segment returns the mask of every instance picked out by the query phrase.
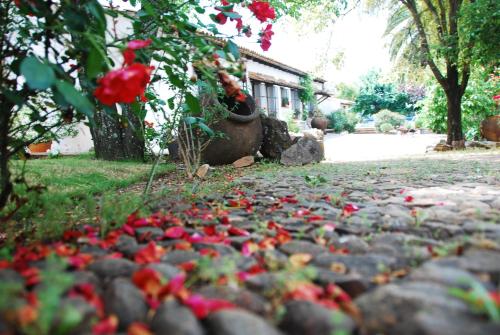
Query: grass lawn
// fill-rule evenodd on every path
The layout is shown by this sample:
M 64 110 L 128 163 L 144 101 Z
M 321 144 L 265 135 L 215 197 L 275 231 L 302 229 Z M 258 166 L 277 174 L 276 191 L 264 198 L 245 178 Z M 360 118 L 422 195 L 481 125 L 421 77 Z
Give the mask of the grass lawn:
M 98 194 L 119 188 L 123 188 L 135 183 L 146 180 L 148 178 L 152 165 L 138 162 L 116 162 L 97 160 L 91 155 L 82 155 L 64 157 L 53 159 L 36 159 L 28 160 L 25 167 L 26 177 L 28 184 L 40 184 L 46 186 L 49 193 L 63 195 L 69 197 L 81 197 Z M 175 164 L 160 164 L 156 171 L 156 175 L 161 175 L 175 170 Z M 24 162 L 18 161 L 14 161 L 14 173 L 20 173 Z
M 26 186 L 15 185 L 17 192 L 26 203 L 16 210 L 6 225 L 7 232 L 6 236 L 13 238 L 20 235 L 34 236 L 35 239 L 44 238 L 57 238 L 63 231 L 76 225 L 87 224 L 96 224 L 109 227 L 122 224 L 128 215 L 137 210 L 145 208 L 145 199 L 142 195 L 143 188 L 137 188 L 132 192 L 120 192 L 118 191 L 147 180 L 153 164 L 137 162 L 113 162 L 97 160 L 91 155 L 76 156 L 51 159 L 32 159 L 25 162 L 21 161 L 12 161 L 12 169 L 14 176 L 22 174 L 23 166 L 28 186 L 42 186 L 41 192 L 26 192 Z M 157 166 L 156 177 L 168 174 L 176 170 L 175 164 L 170 163 Z M 12 203 L 3 214 L 9 213 L 17 207 Z

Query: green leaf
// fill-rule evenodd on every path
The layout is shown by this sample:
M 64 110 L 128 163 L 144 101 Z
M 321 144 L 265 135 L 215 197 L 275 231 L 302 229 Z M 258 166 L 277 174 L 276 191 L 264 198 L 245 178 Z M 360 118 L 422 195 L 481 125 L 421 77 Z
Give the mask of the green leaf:
M 35 89 L 44 90 L 52 86 L 55 80 L 55 75 L 53 69 L 49 65 L 42 63 L 35 57 L 31 56 L 24 59 L 21 64 L 20 69 L 21 74 L 25 77 L 27 84 L 31 89 Z
M 97 77 L 102 71 L 103 67 L 103 64 L 105 64 L 105 61 L 102 56 L 102 53 L 94 48 L 96 47 L 91 47 L 86 66 L 86 72 L 89 78 L 89 79 L 93 79 Z
M 243 17 L 239 14 L 235 12 L 223 12 L 223 14 L 227 17 L 231 19 L 239 19 Z
M 226 46 L 227 51 L 231 53 L 236 59 L 238 59 L 240 58 L 240 54 L 238 46 L 233 42 L 234 41 L 229 40 Z
M 201 108 L 200 104 L 199 99 L 188 92 L 186 95 L 186 104 L 188 105 L 189 109 L 193 114 L 197 114 L 201 113 Z
M 211 137 L 213 137 L 215 134 L 213 130 L 208 127 L 205 123 L 199 122 L 198 125 L 199 128 L 204 132 Z
M 184 122 L 188 125 L 192 125 L 197 123 L 198 122 L 198 118 L 194 117 L 189 116 L 191 117 L 186 117 L 184 120 Z
M 92 121 L 94 107 L 86 97 L 82 93 L 75 89 L 75 87 L 69 83 L 65 81 L 60 80 L 56 82 L 56 88 L 62 95 L 67 102 L 74 106 L 77 111 L 87 116 Z

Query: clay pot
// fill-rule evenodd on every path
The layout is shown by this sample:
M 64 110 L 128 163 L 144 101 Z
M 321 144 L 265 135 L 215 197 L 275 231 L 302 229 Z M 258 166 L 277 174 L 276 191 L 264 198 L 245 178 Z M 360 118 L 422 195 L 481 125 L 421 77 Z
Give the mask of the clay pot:
M 258 112 L 255 107 L 255 101 L 251 96 L 247 96 L 246 102 L 237 102 L 231 98 L 226 98 L 224 102 L 231 111 L 226 119 L 219 121 L 209 127 L 217 132 L 222 132 L 225 134 L 224 138 L 217 138 L 211 141 L 202 154 L 202 159 L 207 163 L 211 165 L 217 165 L 230 164 L 243 157 L 248 156 L 254 156 L 260 148 L 263 138 L 263 134 L 261 120 Z
M 314 128 L 322 130 L 324 133 L 327 128 L 328 124 L 328 119 L 324 117 L 313 117 L 311 121 L 311 127 Z
M 44 142 L 40 143 L 32 144 L 29 145 L 28 148 L 31 153 L 45 153 L 51 149 L 52 141 L 47 141 L 49 142 Z
M 481 134 L 486 140 L 491 141 L 500 142 L 500 115 L 494 115 L 496 116 L 491 116 L 482 121 L 480 126 L 481 130 Z

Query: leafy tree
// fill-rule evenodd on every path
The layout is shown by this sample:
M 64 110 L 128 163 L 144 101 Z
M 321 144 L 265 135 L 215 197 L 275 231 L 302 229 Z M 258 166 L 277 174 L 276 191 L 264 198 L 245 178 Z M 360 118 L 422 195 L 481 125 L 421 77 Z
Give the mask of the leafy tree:
M 398 113 L 408 115 L 413 114 L 417 111 L 417 107 L 416 103 L 408 93 L 398 89 L 393 83 L 384 83 L 380 82 L 379 73 L 375 71 L 372 71 L 362 78 L 362 86 L 353 106 L 353 111 L 365 115 L 372 115 L 383 109 L 387 109 Z
M 472 74 L 462 100 L 462 119 L 465 138 L 470 140 L 480 138 L 479 132 L 480 122 L 487 117 L 498 113 L 495 107 L 494 101 L 492 97 L 500 90 L 500 80 L 498 76 L 493 75 L 489 75 L 481 69 L 472 72 Z M 447 101 L 445 93 L 440 85 L 434 85 L 429 96 L 423 102 L 423 112 L 417 116 L 425 126 L 439 133 L 445 133 L 447 129 Z
M 429 66 L 435 78 L 443 90 L 447 100 L 447 143 L 456 147 L 464 147 L 464 138 L 462 128 L 462 99 L 466 91 L 470 76 L 472 67 L 480 65 L 493 67 L 500 57 L 500 3 L 494 0 L 399 0 L 400 7 L 391 2 L 398 14 L 397 18 L 393 17 L 389 27 L 390 30 L 399 29 L 399 33 L 393 40 L 393 50 L 399 50 L 408 57 L 418 56 L 422 64 Z M 418 41 L 418 48 L 414 45 Z
M 354 101 L 358 95 L 359 94 L 359 90 L 356 86 L 344 83 L 339 83 L 336 87 L 337 93 L 337 97 L 343 99 Z

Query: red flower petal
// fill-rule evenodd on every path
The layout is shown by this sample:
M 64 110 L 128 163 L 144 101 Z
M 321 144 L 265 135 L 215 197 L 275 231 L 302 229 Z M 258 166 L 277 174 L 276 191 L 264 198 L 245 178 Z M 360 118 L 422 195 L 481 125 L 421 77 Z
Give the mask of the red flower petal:
M 172 228 L 168 228 L 165 232 L 165 234 L 164 236 L 169 238 L 176 239 L 180 238 L 186 234 L 185 229 L 182 227 L 170 227 Z
M 150 45 L 151 45 L 152 41 L 151 39 L 146 39 L 148 40 L 133 40 L 129 42 L 128 41 L 127 47 L 128 49 L 135 50 L 147 47 Z
M 146 247 L 140 250 L 135 254 L 134 259 L 136 263 L 141 264 L 146 264 L 154 262 L 159 262 L 162 256 L 164 255 L 165 251 L 161 246 L 157 246 L 154 242 L 150 242 Z

